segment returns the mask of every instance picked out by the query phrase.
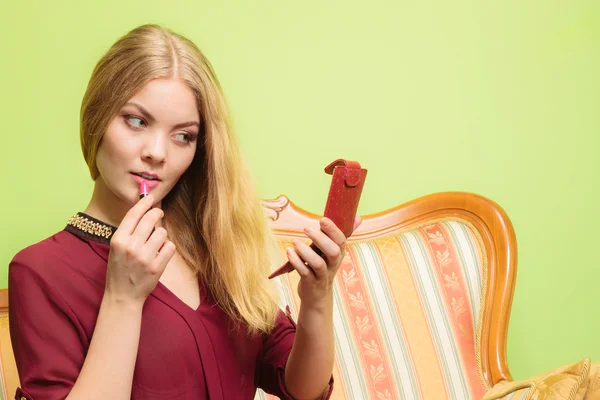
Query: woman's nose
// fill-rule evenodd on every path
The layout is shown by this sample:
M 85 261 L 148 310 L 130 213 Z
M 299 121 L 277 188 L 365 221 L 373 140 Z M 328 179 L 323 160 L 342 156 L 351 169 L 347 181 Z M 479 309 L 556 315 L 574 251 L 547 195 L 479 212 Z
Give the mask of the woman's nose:
M 167 151 L 166 135 L 159 133 L 154 134 L 149 136 L 146 142 L 142 151 L 142 158 L 145 160 L 151 161 L 155 163 L 163 163 L 166 161 Z

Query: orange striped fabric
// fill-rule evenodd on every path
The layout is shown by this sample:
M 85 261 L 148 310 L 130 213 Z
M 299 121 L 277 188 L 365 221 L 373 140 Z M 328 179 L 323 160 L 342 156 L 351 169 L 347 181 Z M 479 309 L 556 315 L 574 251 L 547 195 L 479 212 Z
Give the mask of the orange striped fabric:
M 334 316 L 336 363 L 334 371 L 335 387 L 332 399 L 368 399 L 381 400 L 404 399 L 480 399 L 486 390 L 478 365 L 477 339 L 481 303 L 484 296 L 486 270 L 483 262 L 485 255 L 480 238 L 468 223 L 455 219 L 430 223 L 409 231 L 395 232 L 382 237 L 365 241 L 349 242 L 345 258 L 337 275 L 334 290 L 335 301 Z M 300 306 L 296 291 L 298 280 L 297 274 L 289 274 L 279 279 L 283 302 L 290 307 L 295 317 Z M 282 258 L 289 241 L 281 240 Z M 258 399 L 270 398 L 260 391 L 256 394 Z

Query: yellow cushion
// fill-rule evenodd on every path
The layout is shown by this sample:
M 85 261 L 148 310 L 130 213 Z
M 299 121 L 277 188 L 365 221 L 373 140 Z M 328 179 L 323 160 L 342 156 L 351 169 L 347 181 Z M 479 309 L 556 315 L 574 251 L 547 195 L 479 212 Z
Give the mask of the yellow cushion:
M 592 400 L 600 398 L 600 363 L 592 364 L 589 358 L 576 363 L 565 365 L 553 370 L 528 379 L 511 382 L 500 382 L 487 392 L 482 400 L 513 400 L 517 399 L 528 400 Z

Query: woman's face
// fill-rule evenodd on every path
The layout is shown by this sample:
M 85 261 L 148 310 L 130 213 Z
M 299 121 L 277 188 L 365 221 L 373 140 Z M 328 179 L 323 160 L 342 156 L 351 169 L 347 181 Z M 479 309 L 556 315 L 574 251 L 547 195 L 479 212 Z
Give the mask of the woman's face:
M 158 203 L 166 196 L 189 166 L 194 158 L 199 131 L 199 114 L 195 96 L 191 89 L 181 80 L 173 79 L 157 79 L 149 82 L 123 106 L 110 123 L 101 141 L 96 158 L 99 175 L 96 182 L 105 192 L 104 196 L 112 194 L 131 206 L 138 201 L 141 181 L 147 181 L 151 192 Z

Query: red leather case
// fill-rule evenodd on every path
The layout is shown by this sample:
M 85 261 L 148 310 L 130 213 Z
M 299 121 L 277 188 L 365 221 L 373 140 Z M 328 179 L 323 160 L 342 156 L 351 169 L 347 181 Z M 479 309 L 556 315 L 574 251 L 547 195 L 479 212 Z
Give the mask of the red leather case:
M 356 213 L 367 173 L 366 169 L 362 168 L 358 162 L 339 159 L 329 164 L 325 169 L 325 173 L 333 175 L 324 213 L 324 217 L 331 219 L 347 238 L 352 234 L 353 230 Z M 271 274 L 269 279 L 295 270 L 289 261 Z M 312 243 L 311 248 L 321 255 L 321 251 Z

